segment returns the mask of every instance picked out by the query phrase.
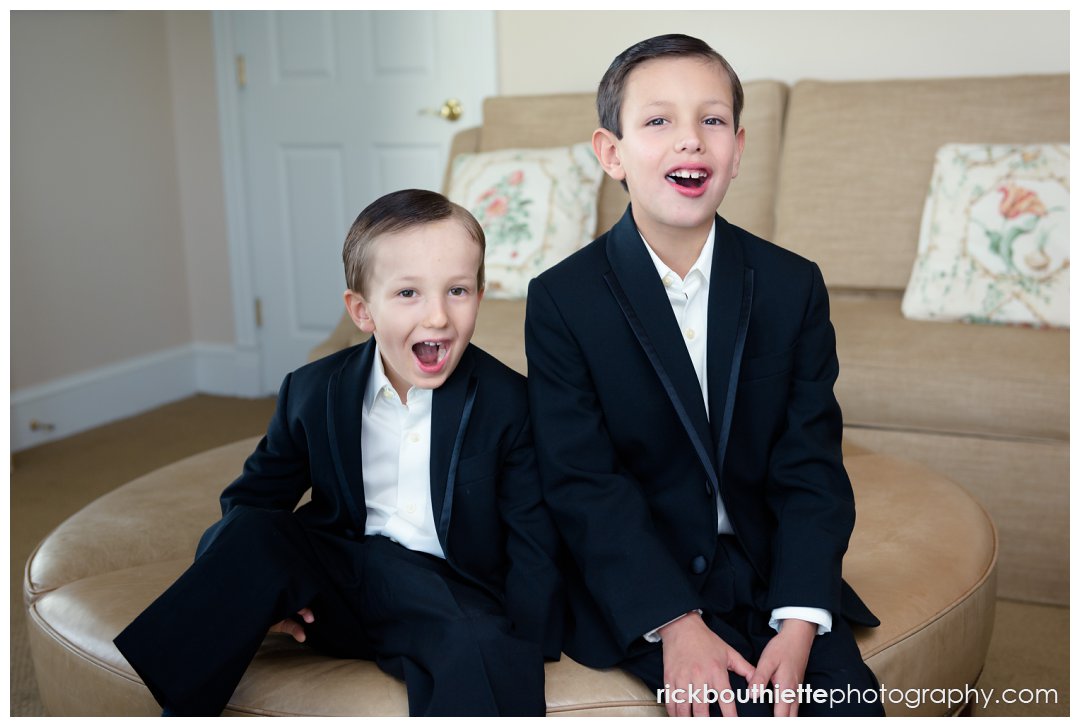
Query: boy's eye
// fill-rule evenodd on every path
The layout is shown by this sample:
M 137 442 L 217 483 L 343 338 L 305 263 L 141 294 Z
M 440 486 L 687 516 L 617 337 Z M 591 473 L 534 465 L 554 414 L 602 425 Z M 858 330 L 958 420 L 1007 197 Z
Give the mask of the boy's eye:
M 654 119 L 649 119 L 646 123 L 647 126 L 659 126 L 665 124 L 666 120 L 662 118 L 652 118 Z
M 724 119 L 716 117 L 709 117 L 704 120 L 705 125 L 724 125 L 727 123 Z
M 453 296 L 462 296 L 467 294 L 467 289 L 459 286 L 451 288 L 449 292 Z
M 399 291 L 398 296 L 405 298 L 411 298 L 416 295 L 416 291 L 412 289 L 406 289 Z

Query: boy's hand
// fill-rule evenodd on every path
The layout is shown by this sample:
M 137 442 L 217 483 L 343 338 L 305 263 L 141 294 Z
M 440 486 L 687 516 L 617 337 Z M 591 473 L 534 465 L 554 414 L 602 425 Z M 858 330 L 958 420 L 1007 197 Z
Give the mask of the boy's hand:
M 692 683 L 696 689 L 706 685 L 718 693 L 730 688 L 729 670 L 749 679 L 755 668 L 735 650 L 709 629 L 698 613 L 692 612 L 659 629 L 663 647 L 664 680 L 673 690 L 679 688 L 685 689 Z M 668 716 L 709 716 L 709 705 L 703 701 L 692 703 L 686 701 L 679 703 L 669 701 L 666 705 Z M 737 716 L 735 704 L 721 702 L 719 706 L 724 717 Z
M 306 634 L 303 625 L 294 620 L 287 618 L 270 627 L 269 633 L 286 633 L 292 636 L 296 642 L 303 643 L 306 639 Z M 300 610 L 297 615 L 306 623 L 313 623 L 314 619 L 313 613 L 310 608 L 305 607 Z
M 761 654 L 757 668 L 748 680 L 750 690 L 775 688 L 774 716 L 797 716 L 798 700 L 786 704 L 779 698 L 783 690 L 797 690 L 803 681 L 810 650 L 819 625 L 798 619 L 786 619 L 783 623 L 780 632 L 771 639 Z

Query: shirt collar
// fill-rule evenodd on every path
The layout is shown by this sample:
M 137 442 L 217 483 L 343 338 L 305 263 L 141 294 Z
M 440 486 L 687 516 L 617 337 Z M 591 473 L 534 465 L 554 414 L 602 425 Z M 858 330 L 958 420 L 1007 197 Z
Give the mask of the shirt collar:
M 373 365 L 365 389 L 363 404 L 365 412 L 370 412 L 373 406 L 383 394 L 385 388 L 391 386 L 390 382 L 386 376 L 379 349 L 376 343 L 375 347 Z
M 706 285 L 710 282 L 715 233 L 715 217 L 704 245 L 697 259 L 691 267 L 684 281 L 690 277 L 695 270 L 699 271 L 703 278 Z M 673 271 L 660 259 L 639 230 L 640 236 L 661 280 L 670 275 L 678 279 L 678 274 Z

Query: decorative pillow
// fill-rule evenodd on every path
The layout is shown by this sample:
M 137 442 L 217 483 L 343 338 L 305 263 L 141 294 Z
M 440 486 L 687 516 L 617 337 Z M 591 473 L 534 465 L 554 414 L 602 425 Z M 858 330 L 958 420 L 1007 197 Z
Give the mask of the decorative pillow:
M 1068 144 L 1014 145 L 948 144 L 939 149 L 922 220 L 918 253 L 901 307 L 907 318 L 1069 327 L 1069 148 Z
M 485 262 L 487 295 L 496 298 L 524 298 L 531 279 L 593 239 L 597 218 L 597 196 L 603 172 L 588 142 L 567 147 L 540 149 L 511 149 L 456 156 L 452 166 L 448 198 L 470 210 L 483 227 L 487 240 Z

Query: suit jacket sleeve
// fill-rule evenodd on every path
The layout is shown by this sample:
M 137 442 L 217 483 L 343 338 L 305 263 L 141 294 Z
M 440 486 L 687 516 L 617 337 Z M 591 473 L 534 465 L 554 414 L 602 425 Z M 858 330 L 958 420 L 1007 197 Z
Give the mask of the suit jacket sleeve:
M 293 374 L 288 374 L 280 388 L 274 413 L 264 437 L 246 461 L 241 475 L 224 490 L 220 499 L 223 516 L 238 505 L 267 509 L 293 510 L 311 484 L 307 450 L 302 437 L 296 437 L 290 428 L 289 416 L 290 390 Z M 201 538 L 197 553 L 201 554 L 209 544 L 217 530 L 218 523 L 208 529 Z
M 556 564 L 559 542 L 550 514 L 544 505 L 529 423 L 527 416 L 502 467 L 499 495 L 499 507 L 507 529 L 506 551 L 509 562 L 505 585 L 507 612 L 519 635 L 542 646 L 545 658 L 557 661 L 561 655 L 562 641 L 564 596 L 562 577 Z
M 842 461 L 842 416 L 832 388 L 839 372 L 834 331 L 830 321 L 828 296 L 819 268 L 814 264 L 808 301 L 795 351 L 785 429 L 772 451 L 767 488 L 768 505 L 778 520 L 772 547 L 773 557 L 768 607 L 809 606 L 840 613 L 842 560 L 854 523 L 854 501 L 851 486 Z
M 528 291 L 525 339 L 529 368 L 528 382 L 535 440 L 546 500 L 590 592 L 623 649 L 649 631 L 702 605 L 699 596 L 654 528 L 649 508 L 640 485 L 622 466 L 607 428 L 583 353 L 549 292 L 540 280 L 533 280 Z

